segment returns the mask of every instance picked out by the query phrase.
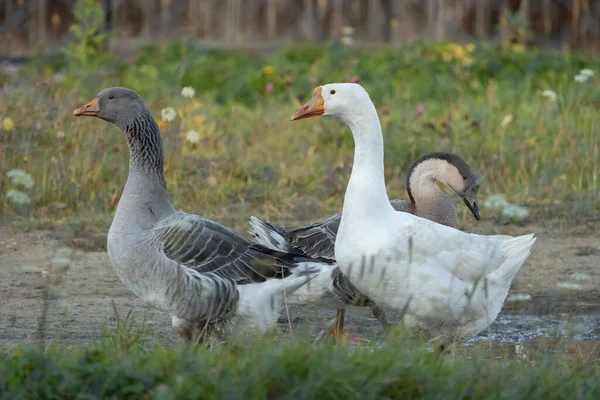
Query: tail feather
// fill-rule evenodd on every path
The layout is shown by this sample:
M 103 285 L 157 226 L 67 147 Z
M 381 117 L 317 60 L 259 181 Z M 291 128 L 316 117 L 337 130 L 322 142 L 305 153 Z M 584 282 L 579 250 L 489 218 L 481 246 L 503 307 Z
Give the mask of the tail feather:
M 536 240 L 534 234 L 529 234 L 516 237 L 505 240 L 501 245 L 504 256 L 504 261 L 497 270 L 491 274 L 498 279 L 504 281 L 511 281 L 520 269 L 520 268 L 530 254 L 532 247 Z
M 251 215 L 250 220 L 250 224 L 252 228 L 248 233 L 255 238 L 256 242 L 274 250 L 283 251 L 289 251 L 289 248 L 283 234 L 284 232 L 280 229 L 267 222 L 261 220 Z

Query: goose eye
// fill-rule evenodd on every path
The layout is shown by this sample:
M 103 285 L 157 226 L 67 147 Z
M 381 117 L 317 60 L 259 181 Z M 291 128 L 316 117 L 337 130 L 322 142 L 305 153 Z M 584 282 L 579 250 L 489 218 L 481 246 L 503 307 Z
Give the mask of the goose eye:
M 467 180 L 467 177 L 466 176 L 462 176 L 463 180 Z
M 337 92 L 336 91 L 332 89 L 330 92 L 331 95 L 333 95 Z
M 108 96 L 109 101 L 110 100 L 114 99 L 114 94 L 113 96 L 112 94 Z

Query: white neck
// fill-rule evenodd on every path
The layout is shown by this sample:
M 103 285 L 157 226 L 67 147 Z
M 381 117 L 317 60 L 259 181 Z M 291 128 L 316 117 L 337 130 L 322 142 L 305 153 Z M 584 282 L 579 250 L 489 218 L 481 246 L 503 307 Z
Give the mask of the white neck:
M 350 115 L 341 115 L 340 118 L 347 123 L 351 130 L 355 141 L 355 151 L 352 171 L 345 195 L 342 218 L 364 218 L 372 216 L 377 213 L 383 213 L 393 211 L 387 193 L 384 175 L 384 156 L 383 137 L 380 122 L 374 105 L 370 102 L 357 111 Z

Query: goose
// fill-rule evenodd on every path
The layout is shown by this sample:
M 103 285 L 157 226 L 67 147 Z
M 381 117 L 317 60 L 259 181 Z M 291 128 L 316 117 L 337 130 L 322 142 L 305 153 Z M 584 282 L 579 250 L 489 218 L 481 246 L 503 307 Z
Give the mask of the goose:
M 100 118 L 117 126 L 124 132 L 130 152 L 129 174 L 108 234 L 107 249 L 110 260 L 120 279 L 128 289 L 151 306 L 169 314 L 176 334 L 182 339 L 205 342 L 214 338 L 222 340 L 235 328 L 267 332 L 275 323 L 279 315 L 279 307 L 285 295 L 293 292 L 311 279 L 323 268 L 334 268 L 329 260 L 319 260 L 305 255 L 280 252 L 252 242 L 240 234 L 206 218 L 177 211 L 170 201 L 164 174 L 163 145 L 159 128 L 141 97 L 132 89 L 115 87 L 102 90 L 93 100 L 72 112 L 76 116 L 90 116 Z
M 529 255 L 536 239 L 533 234 L 514 237 L 503 235 L 482 235 L 469 233 L 405 212 L 398 212 L 393 208 L 387 195 L 384 174 L 383 135 L 377 111 L 367 92 L 361 85 L 352 83 L 333 83 L 314 88 L 312 99 L 291 116 L 292 121 L 321 115 L 336 117 L 346 123 L 352 131 L 355 146 L 353 167 L 344 198 L 341 220 L 335 241 L 334 251 L 336 262 L 341 271 L 357 289 L 382 307 L 403 311 L 403 324 L 411 331 L 419 331 L 426 337 L 442 339 L 442 346 L 447 341 L 474 336 L 488 327 L 496 318 L 502 307 L 512 281 Z
M 456 209 L 453 201 L 437 186 L 436 181 L 446 185 L 462 199 L 477 221 L 480 219 L 477 196 L 480 185 L 479 179 L 470 166 L 456 154 L 444 152 L 432 152 L 422 156 L 411 165 L 407 174 L 406 187 L 410 201 L 398 200 L 390 200 L 392 207 L 397 211 L 408 212 L 439 223 L 456 228 L 458 224 Z M 320 257 L 335 260 L 334 245 L 341 218 L 341 212 L 324 220 L 305 226 L 293 228 L 278 227 L 252 216 L 249 221 L 252 229 L 248 232 L 259 243 L 279 251 L 300 251 L 315 257 Z M 361 294 L 337 268 L 333 273 L 325 271 L 295 292 L 292 297 L 303 303 L 322 302 L 337 310 L 334 326 L 332 333 L 337 337 L 342 337 L 344 333 L 345 310 L 347 306 L 371 307 L 374 315 L 385 330 L 389 327 L 385 312 L 367 297 Z

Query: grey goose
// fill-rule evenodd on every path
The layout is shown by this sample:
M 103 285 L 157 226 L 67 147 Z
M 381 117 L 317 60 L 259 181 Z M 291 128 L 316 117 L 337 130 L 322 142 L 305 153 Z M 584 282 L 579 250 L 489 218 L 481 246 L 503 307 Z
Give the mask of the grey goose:
M 72 112 L 76 116 L 90 116 L 100 118 L 117 126 L 124 132 L 130 152 L 129 174 L 108 234 L 107 249 L 110 260 L 120 279 L 126 287 L 150 305 L 171 315 L 173 328 L 181 338 L 198 341 L 214 337 L 221 339 L 235 327 L 250 327 L 261 332 L 268 330 L 277 320 L 281 303 L 285 294 L 289 294 L 303 285 L 323 269 L 333 269 L 331 261 L 323 259 L 318 260 L 303 254 L 289 254 L 254 243 L 240 234 L 206 218 L 177 211 L 170 202 L 163 167 L 163 144 L 159 128 L 141 97 L 132 89 L 115 87 L 102 90 L 93 100 Z

